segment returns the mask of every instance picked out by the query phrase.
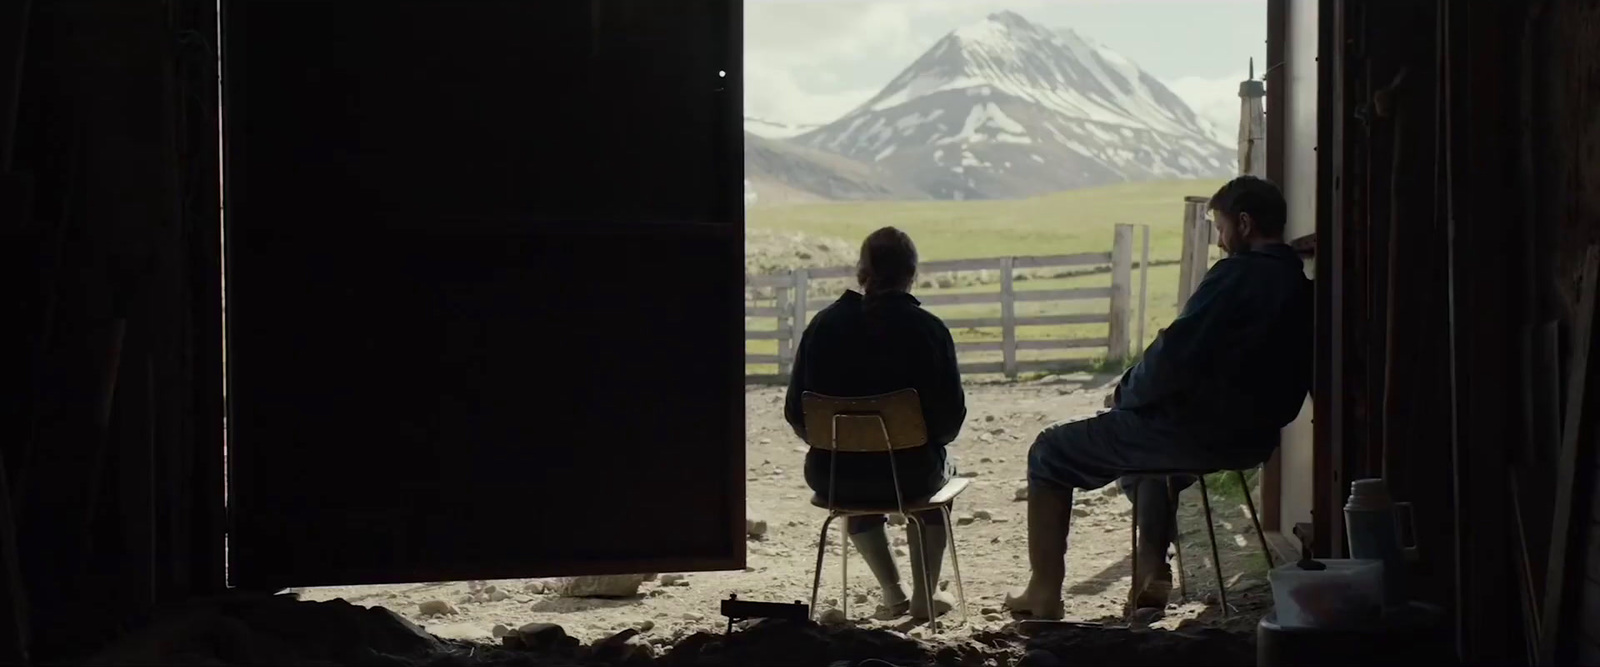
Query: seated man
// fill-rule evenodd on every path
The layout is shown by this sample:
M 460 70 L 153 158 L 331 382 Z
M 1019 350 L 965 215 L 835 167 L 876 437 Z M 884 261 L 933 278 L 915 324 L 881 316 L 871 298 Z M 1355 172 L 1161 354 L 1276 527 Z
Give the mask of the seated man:
M 862 292 L 849 291 L 816 315 L 805 330 L 797 350 L 785 408 L 786 419 L 802 439 L 806 438 L 802 394 L 809 391 L 836 397 L 874 396 L 908 388 L 918 391 L 927 429 L 928 445 L 894 453 L 902 491 L 908 501 L 926 498 L 941 489 L 954 473 L 946 458 L 945 446 L 957 437 L 967 412 L 951 334 L 939 318 L 921 308 L 909 292 L 916 274 L 917 254 L 908 235 L 891 227 L 871 233 L 861 248 L 857 276 Z M 931 602 L 925 599 L 924 576 L 936 584 L 946 543 L 946 529 L 940 512 L 925 512 L 920 518 L 928 527 L 920 540 L 913 529 L 908 539 L 913 567 L 913 594 L 908 600 L 885 531 L 885 516 L 851 516 L 846 522 L 852 545 L 863 557 L 882 588 L 883 604 L 880 615 L 889 619 L 908 613 L 924 620 L 952 608 L 941 593 Z M 830 462 L 837 456 L 832 493 L 836 502 L 845 505 L 894 506 L 896 498 L 887 452 L 832 452 L 811 448 L 805 460 L 805 478 L 813 490 L 825 496 L 829 493 Z M 918 565 L 926 552 L 929 572 L 923 573 Z
M 1224 185 L 1211 199 L 1209 206 L 1225 257 L 1210 269 L 1179 315 L 1151 344 L 1142 358 L 1118 383 L 1112 409 L 1082 421 L 1052 425 L 1039 434 L 1030 451 L 1028 520 L 1030 579 L 1024 592 L 1007 598 L 1006 605 L 1018 615 L 1057 619 L 1063 615 L 1064 562 L 1074 489 L 1094 489 L 1123 477 L 1125 491 L 1139 494 L 1141 540 L 1136 555 L 1141 580 L 1131 584 L 1129 611 L 1142 607 L 1165 607 L 1172 580 L 1166 549 L 1176 535 L 1176 511 L 1161 477 L 1139 480 L 1139 471 L 1243 469 L 1263 463 L 1277 445 L 1279 430 L 1297 417 L 1311 384 L 1313 291 L 1298 255 L 1283 241 L 1287 205 L 1278 188 L 1266 180 L 1244 175 Z

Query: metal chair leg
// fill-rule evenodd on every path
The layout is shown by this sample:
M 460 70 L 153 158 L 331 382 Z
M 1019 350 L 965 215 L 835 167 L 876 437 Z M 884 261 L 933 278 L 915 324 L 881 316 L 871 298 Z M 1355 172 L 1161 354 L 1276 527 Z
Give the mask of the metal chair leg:
M 949 542 L 949 547 L 957 591 L 957 597 L 960 608 L 960 619 L 963 626 L 968 622 L 967 613 L 967 608 L 962 577 L 960 567 L 954 528 L 955 523 L 952 519 L 950 511 L 950 505 L 946 504 L 940 508 L 944 518 Z
M 1181 533 L 1178 526 L 1174 524 L 1173 545 L 1175 550 L 1180 587 L 1181 598 L 1186 601 L 1190 598 L 1189 582 L 1184 560 Z M 1165 481 L 1168 493 L 1169 504 L 1175 516 L 1179 507 L 1179 493 L 1172 477 L 1168 476 Z
M 849 606 L 850 598 L 848 570 L 850 542 L 848 530 L 849 523 L 848 519 L 841 523 L 841 564 L 842 592 L 840 600 L 841 610 L 845 618 L 849 619 Z
M 826 539 L 829 527 L 837 515 L 831 512 L 822 525 L 819 537 L 819 541 L 814 572 L 814 581 L 810 599 L 809 618 L 814 621 L 818 615 L 816 611 L 817 596 L 822 575 L 822 569 L 826 547 Z
M 1235 472 L 1244 495 L 1247 506 L 1255 531 L 1269 570 L 1276 566 L 1269 546 L 1265 539 L 1264 532 L 1254 504 L 1249 486 L 1243 471 L 1239 470 Z
M 920 516 L 915 514 L 909 514 L 907 517 L 909 524 L 915 527 L 916 531 L 914 538 L 919 541 L 918 548 L 920 563 L 912 563 L 913 567 L 921 567 L 925 598 L 928 607 L 931 630 L 936 633 L 939 631 L 934 595 L 937 585 L 929 575 L 927 547 L 925 533 L 925 526 Z
M 1133 493 L 1129 494 L 1132 507 L 1131 518 L 1131 543 L 1130 550 L 1131 574 L 1130 591 L 1138 591 L 1139 583 L 1139 563 L 1138 544 L 1139 504 L 1140 490 L 1143 480 L 1134 482 Z M 1128 604 L 1125 604 L 1125 614 L 1130 614 L 1135 611 L 1133 603 L 1135 593 L 1131 593 Z
M 1199 478 L 1204 510 L 1206 517 L 1206 524 L 1212 557 L 1212 564 L 1218 586 L 1218 594 L 1223 618 L 1229 617 L 1229 612 L 1224 579 L 1221 568 L 1221 563 L 1214 530 L 1214 522 L 1205 477 L 1202 473 Z

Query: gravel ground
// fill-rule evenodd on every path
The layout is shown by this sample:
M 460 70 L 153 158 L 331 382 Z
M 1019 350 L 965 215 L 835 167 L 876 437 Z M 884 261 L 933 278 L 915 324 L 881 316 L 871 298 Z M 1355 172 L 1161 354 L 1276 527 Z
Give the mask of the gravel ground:
M 640 585 L 637 595 L 618 599 L 567 598 L 547 592 L 543 579 L 304 589 L 299 594 L 305 600 L 344 599 L 359 605 L 387 607 L 444 638 L 496 641 L 497 626 L 514 629 L 531 622 L 555 622 L 580 641 L 594 641 L 631 627 L 659 646 L 677 641 L 697 631 L 721 631 L 726 621 L 718 615 L 718 603 L 734 592 L 743 600 L 786 602 L 808 598 L 822 511 L 811 506 L 802 473 L 804 448 L 782 419 L 782 388 L 754 387 L 747 390 L 748 516 L 767 523 L 765 535 L 749 540 L 745 572 L 664 573 Z M 1006 590 L 1024 584 L 1027 576 L 1025 520 L 1026 504 L 1017 498 L 1025 483 L 1026 452 L 1035 434 L 1051 422 L 1092 416 L 1104 403 L 1104 378 L 1066 375 L 1036 382 L 968 385 L 968 422 L 951 451 L 961 472 L 974 480 L 954 508 L 959 522 L 954 532 L 967 598 L 967 623 L 947 623 L 937 635 L 911 621 L 879 622 L 868 619 L 877 603 L 877 588 L 863 562 L 852 553 L 848 598 L 841 596 L 837 530 L 831 532 L 819 609 L 835 608 L 846 598 L 852 624 L 890 629 L 933 643 L 966 642 L 981 634 L 1004 631 L 1010 620 L 999 609 Z M 1087 621 L 1116 621 L 1129 585 L 1129 503 L 1112 487 L 1078 494 L 1069 550 L 1067 619 Z M 1250 606 L 1267 596 L 1263 578 L 1265 569 L 1240 499 L 1229 500 L 1214 487 L 1217 535 L 1232 603 Z M 1156 628 L 1205 623 L 1216 616 L 1215 589 L 1197 491 L 1185 492 L 1180 520 L 1192 595 L 1184 602 L 1175 591 L 1174 602 Z M 947 559 L 942 576 L 954 595 L 953 571 Z M 891 537 L 903 550 L 904 530 L 891 527 Z M 909 582 L 909 564 L 901 557 L 901 568 Z

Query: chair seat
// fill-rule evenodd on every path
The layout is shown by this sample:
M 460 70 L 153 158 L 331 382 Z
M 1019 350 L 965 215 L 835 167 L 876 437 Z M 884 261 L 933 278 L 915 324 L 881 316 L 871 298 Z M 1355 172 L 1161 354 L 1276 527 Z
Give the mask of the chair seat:
M 957 477 L 950 480 L 937 492 L 929 497 L 906 502 L 905 507 L 906 512 L 915 512 L 933 509 L 949 504 L 970 485 L 972 479 Z M 893 514 L 901 512 L 900 508 L 891 504 L 887 506 L 875 505 L 837 505 L 831 510 L 840 515 L 861 514 Z M 820 508 L 829 509 L 827 496 L 817 494 L 812 497 L 811 504 Z

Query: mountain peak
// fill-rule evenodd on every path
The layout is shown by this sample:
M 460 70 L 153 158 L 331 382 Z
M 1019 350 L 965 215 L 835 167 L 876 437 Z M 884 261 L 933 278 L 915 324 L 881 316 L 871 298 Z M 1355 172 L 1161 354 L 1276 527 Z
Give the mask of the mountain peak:
M 804 144 L 867 162 L 914 170 L 920 188 L 937 197 L 1024 196 L 1068 187 L 1149 178 L 1215 176 L 1227 173 L 1231 153 L 1180 99 L 1130 60 L 1071 31 L 1045 28 L 1009 10 L 953 30 L 904 70 L 868 102 L 837 121 L 797 138 Z
M 1020 14 L 1008 10 L 990 14 L 983 20 L 957 28 L 949 36 L 966 43 L 1002 43 L 1021 38 L 1048 39 L 1050 35 L 1049 31 L 1043 27 L 1031 22 Z
M 1034 25 L 1023 16 L 1011 10 L 1003 10 L 987 15 L 986 20 L 1013 27 L 1033 27 Z

